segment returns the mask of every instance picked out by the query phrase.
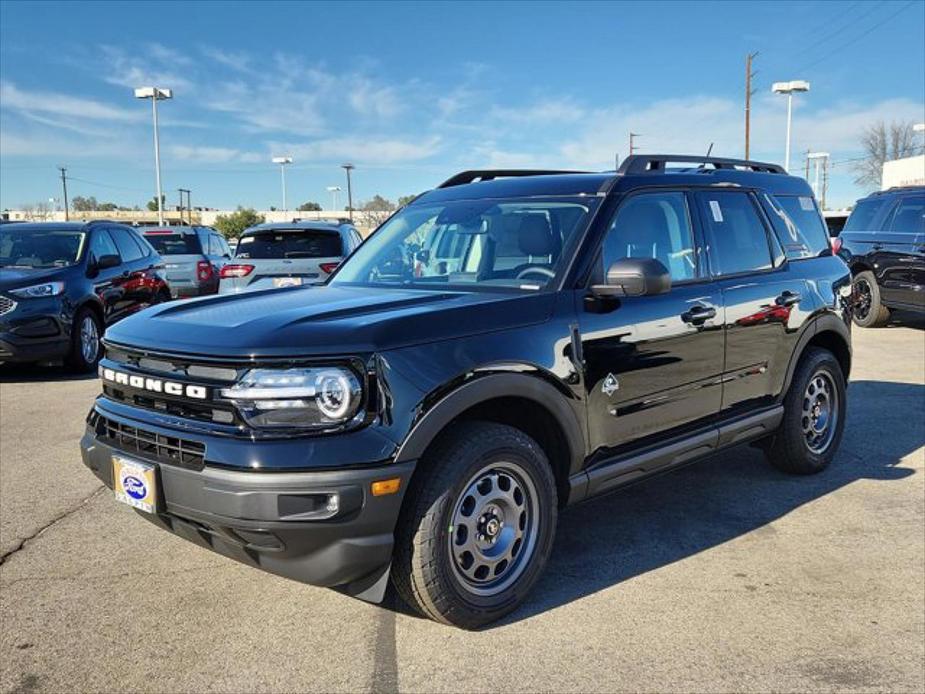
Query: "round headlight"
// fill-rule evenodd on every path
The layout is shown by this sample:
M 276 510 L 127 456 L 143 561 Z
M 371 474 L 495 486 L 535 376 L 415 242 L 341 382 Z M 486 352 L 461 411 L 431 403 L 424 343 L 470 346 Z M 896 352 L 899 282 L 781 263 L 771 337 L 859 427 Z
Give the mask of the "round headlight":
M 342 371 L 324 371 L 319 374 L 316 380 L 316 400 L 319 411 L 327 418 L 333 420 L 340 420 L 346 415 L 352 404 L 354 392 L 358 391 L 358 384 L 349 382 L 356 379 L 349 378 L 347 373 Z

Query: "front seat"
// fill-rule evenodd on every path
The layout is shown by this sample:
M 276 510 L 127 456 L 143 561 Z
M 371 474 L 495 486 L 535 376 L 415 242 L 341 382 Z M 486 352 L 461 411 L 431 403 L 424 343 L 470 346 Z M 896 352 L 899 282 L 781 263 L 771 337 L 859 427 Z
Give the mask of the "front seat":
M 535 279 L 541 279 L 549 280 L 552 276 L 552 268 L 555 264 L 561 252 L 561 239 L 553 231 L 546 215 L 542 214 L 524 214 L 518 229 L 518 245 L 521 253 L 531 260 L 514 268 L 513 273 L 514 278 L 525 278 L 529 276 Z M 545 262 L 538 259 L 549 258 Z

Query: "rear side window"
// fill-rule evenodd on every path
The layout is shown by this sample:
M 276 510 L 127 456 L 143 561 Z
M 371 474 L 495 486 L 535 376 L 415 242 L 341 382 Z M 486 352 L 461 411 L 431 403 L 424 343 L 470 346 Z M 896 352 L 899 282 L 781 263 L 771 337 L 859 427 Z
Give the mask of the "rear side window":
M 145 238 L 155 249 L 161 256 L 170 255 L 202 254 L 202 249 L 198 237 L 195 233 L 185 234 L 157 232 L 145 233 Z
M 697 194 L 705 224 L 711 267 L 715 275 L 730 275 L 772 269 L 772 258 L 766 229 L 750 196 L 746 193 L 726 192 L 710 192 Z
M 815 257 L 830 251 L 829 233 L 813 198 L 808 196 L 777 196 L 763 195 L 763 200 L 770 218 L 788 259 L 794 260 Z
M 886 198 L 882 197 L 871 198 L 859 201 L 849 217 L 844 227 L 844 231 L 875 231 L 873 224 L 881 211 L 887 202 Z
M 109 230 L 114 239 L 124 262 L 131 262 L 139 259 L 145 256 L 139 243 L 133 238 L 133 234 L 129 230 L 114 227 Z
M 120 255 L 109 233 L 104 229 L 98 229 L 92 232 L 90 249 L 93 259 L 97 261 L 104 256 L 109 255 Z
M 908 197 L 901 199 L 896 209 L 893 213 L 889 226 L 889 231 L 916 234 L 925 233 L 925 196 L 920 197 Z
M 343 255 L 343 250 L 340 233 L 310 230 L 304 231 L 275 231 L 271 230 L 241 237 L 235 257 L 249 259 L 283 259 L 339 257 Z

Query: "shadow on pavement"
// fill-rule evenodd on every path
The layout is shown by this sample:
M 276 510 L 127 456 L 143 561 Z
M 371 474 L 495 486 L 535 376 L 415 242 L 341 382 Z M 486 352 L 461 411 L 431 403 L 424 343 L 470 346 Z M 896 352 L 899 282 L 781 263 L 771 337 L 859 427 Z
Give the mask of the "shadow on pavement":
M 890 323 L 885 327 L 888 329 L 902 327 L 911 328 L 921 330 L 925 330 L 925 313 L 919 313 L 907 311 L 896 311 L 892 314 Z
M 87 380 L 97 378 L 97 374 L 93 372 L 83 373 L 76 373 L 59 363 L 48 362 L 36 364 L 0 364 L 0 383 L 28 383 L 51 382 Z
M 515 622 L 575 601 L 613 585 L 709 549 L 761 527 L 814 500 L 860 479 L 892 481 L 914 474 L 912 469 L 897 466 L 903 457 L 925 445 L 925 385 L 869 381 L 851 382 L 847 425 L 838 456 L 824 473 L 808 477 L 789 476 L 774 469 L 756 448 L 741 446 L 693 465 L 565 510 L 560 516 L 556 542 L 544 575 L 525 604 L 501 624 Z M 894 426 L 897 416 L 907 425 Z M 893 423 L 888 429 L 883 426 L 885 419 Z

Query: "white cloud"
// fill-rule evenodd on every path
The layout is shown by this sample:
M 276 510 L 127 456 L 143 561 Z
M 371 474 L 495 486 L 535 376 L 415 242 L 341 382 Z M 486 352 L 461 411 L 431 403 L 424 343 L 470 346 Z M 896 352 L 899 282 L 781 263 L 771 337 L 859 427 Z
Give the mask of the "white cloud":
M 393 139 L 385 137 L 350 137 L 325 139 L 306 143 L 295 143 L 273 142 L 269 143 L 271 150 L 289 153 L 297 162 L 334 161 L 350 160 L 357 164 L 376 165 L 384 165 L 425 159 L 438 153 L 442 147 L 440 137 L 432 136 L 420 139 Z
M 248 54 L 241 52 L 234 52 L 214 47 L 202 47 L 202 52 L 205 56 L 218 63 L 240 72 L 251 72 L 251 59 Z
M 538 102 L 525 107 L 505 107 L 497 106 L 492 108 L 490 114 L 494 118 L 507 123 L 519 125 L 543 125 L 559 123 L 570 123 L 580 120 L 586 113 L 585 109 L 570 100 L 562 99 L 551 99 Z
M 76 119 L 133 122 L 144 116 L 137 111 L 116 107 L 94 100 L 70 96 L 62 93 L 41 91 L 25 91 L 12 82 L 2 81 L 0 85 L 0 108 L 17 110 L 22 112 L 52 114 Z
M 390 118 L 400 113 L 404 108 L 395 88 L 388 86 L 382 86 L 376 85 L 366 78 L 358 78 L 348 85 L 349 100 L 354 110 L 365 116 L 375 116 L 381 118 Z
M 243 162 L 250 162 L 263 160 L 256 153 L 246 152 L 234 148 L 206 146 L 174 145 L 169 148 L 170 153 L 177 159 L 187 161 L 194 161 L 204 163 L 224 163 L 236 161 Z
M 117 47 L 104 46 L 103 51 L 105 58 L 105 81 L 111 84 L 128 88 L 150 85 L 173 89 L 174 91 L 192 93 L 193 82 L 188 78 L 181 74 L 181 70 L 189 67 L 190 61 L 184 56 L 159 44 L 149 44 L 147 49 L 129 54 Z

